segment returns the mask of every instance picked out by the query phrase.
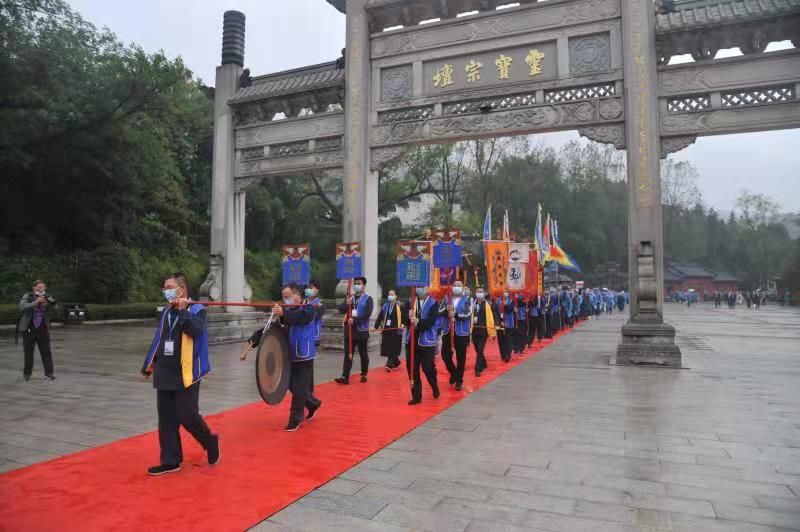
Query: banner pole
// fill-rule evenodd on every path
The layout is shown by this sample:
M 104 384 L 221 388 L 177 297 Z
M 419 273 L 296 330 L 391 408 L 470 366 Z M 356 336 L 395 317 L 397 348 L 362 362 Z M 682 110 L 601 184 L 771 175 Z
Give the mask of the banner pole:
M 353 359 L 353 341 L 352 306 L 352 290 L 353 280 L 352 278 L 348 280 L 348 294 L 347 298 L 348 304 L 347 308 L 348 326 L 348 335 L 349 357 L 350 361 L 354 360 Z
M 409 320 L 410 324 L 410 355 L 409 378 L 410 385 L 413 389 L 414 383 L 414 372 L 415 368 L 414 364 L 416 339 L 415 341 L 415 326 L 413 321 Z M 411 308 L 409 314 L 413 313 L 416 318 L 416 292 L 414 287 L 412 287 Z M 413 398 L 413 391 L 412 393 L 412 400 Z

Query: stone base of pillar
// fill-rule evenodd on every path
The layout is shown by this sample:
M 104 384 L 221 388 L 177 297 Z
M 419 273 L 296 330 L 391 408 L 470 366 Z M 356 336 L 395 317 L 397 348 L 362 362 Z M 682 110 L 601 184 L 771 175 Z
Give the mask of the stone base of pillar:
M 264 312 L 256 311 L 231 312 L 217 311 L 207 313 L 207 325 L 209 344 L 217 344 L 241 342 L 245 341 L 257 328 L 263 327 L 266 315 Z
M 661 322 L 640 322 L 628 321 L 622 328 L 622 339 L 617 348 L 617 352 L 611 359 L 610 364 L 615 365 L 625 365 L 648 366 L 678 368 L 682 368 L 682 355 L 680 349 L 675 343 L 675 329 L 671 325 Z
M 320 340 L 320 349 L 330 352 L 334 352 L 340 355 L 344 352 L 344 334 L 342 324 L 343 315 L 335 308 L 331 309 L 329 308 L 325 315 L 323 323 L 323 328 Z M 371 333 L 368 343 L 368 352 L 379 352 L 381 337 L 380 333 Z

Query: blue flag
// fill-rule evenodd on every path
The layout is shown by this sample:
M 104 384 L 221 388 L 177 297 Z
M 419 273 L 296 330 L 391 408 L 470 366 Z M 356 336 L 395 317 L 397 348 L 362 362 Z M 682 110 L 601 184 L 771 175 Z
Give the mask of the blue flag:
M 398 244 L 399 251 L 397 258 L 396 282 L 397 286 L 406 286 L 410 287 L 423 286 L 429 286 L 431 283 L 431 263 L 432 257 L 431 242 L 424 241 L 405 241 Z
M 483 231 L 483 240 L 492 240 L 491 225 L 491 204 L 487 211 Z

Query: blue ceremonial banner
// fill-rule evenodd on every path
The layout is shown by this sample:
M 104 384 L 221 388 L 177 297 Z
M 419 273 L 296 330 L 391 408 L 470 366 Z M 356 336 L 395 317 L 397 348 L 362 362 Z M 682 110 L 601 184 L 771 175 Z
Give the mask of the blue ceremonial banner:
M 431 260 L 432 256 L 431 251 L 432 243 L 427 241 L 403 241 L 398 244 L 399 250 L 397 258 L 397 286 L 409 287 L 424 286 L 429 286 L 431 283 Z
M 351 243 L 338 243 L 336 247 L 336 276 L 338 280 L 347 280 L 362 276 L 362 267 L 361 242 L 353 242 Z
M 461 250 L 462 252 L 460 231 L 455 229 L 441 230 L 433 231 L 433 236 L 434 240 L 433 247 L 433 266 L 440 269 L 451 268 L 460 268 L 462 264 Z
M 282 277 L 282 281 L 283 285 L 292 283 L 300 285 L 308 285 L 310 282 L 310 247 L 307 243 L 302 245 L 283 246 Z

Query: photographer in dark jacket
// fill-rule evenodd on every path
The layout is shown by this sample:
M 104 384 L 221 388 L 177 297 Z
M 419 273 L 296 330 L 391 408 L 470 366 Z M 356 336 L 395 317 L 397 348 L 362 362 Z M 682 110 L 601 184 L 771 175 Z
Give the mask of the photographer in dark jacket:
M 48 310 L 56 305 L 56 300 L 46 292 L 46 283 L 41 280 L 36 280 L 33 285 L 33 291 L 25 294 L 18 303 L 21 314 L 16 330 L 23 332 L 24 361 L 23 379 L 30 382 L 33 368 L 33 357 L 34 347 L 38 344 L 46 380 L 55 380 L 52 355 L 50 345 Z

